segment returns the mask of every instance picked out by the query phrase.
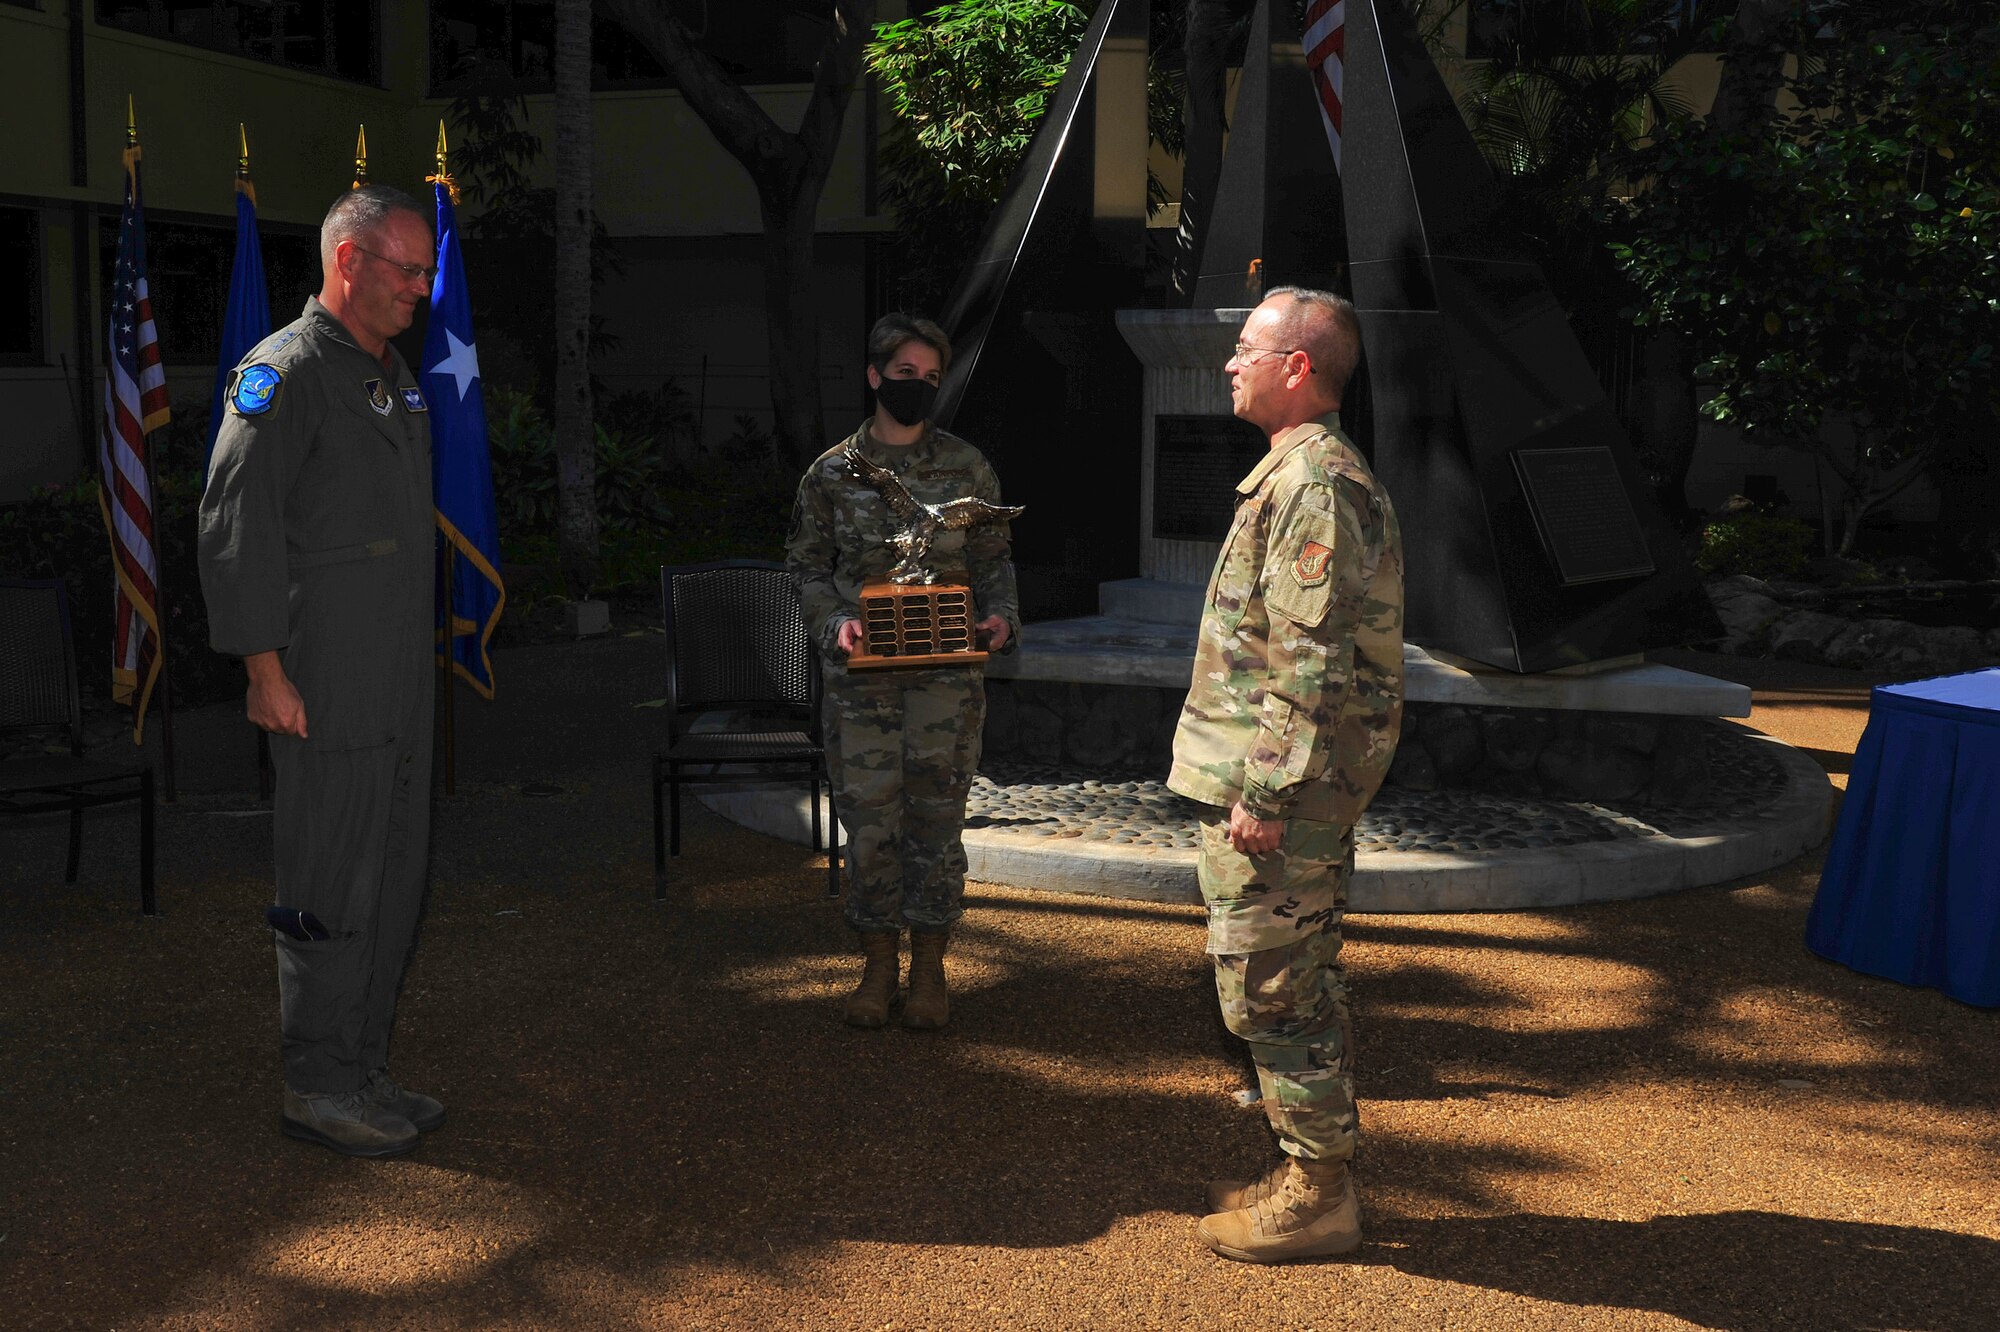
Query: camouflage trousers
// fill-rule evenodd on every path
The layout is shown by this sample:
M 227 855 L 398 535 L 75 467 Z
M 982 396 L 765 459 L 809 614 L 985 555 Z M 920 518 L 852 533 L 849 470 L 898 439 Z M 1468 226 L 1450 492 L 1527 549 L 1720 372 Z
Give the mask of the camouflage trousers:
M 1266 1115 L 1285 1152 L 1310 1160 L 1346 1160 L 1354 1154 L 1358 1125 L 1353 1078 L 1355 1050 L 1341 950 L 1341 928 L 1355 853 L 1351 827 L 1299 819 L 1287 819 L 1282 845 L 1271 853 L 1247 856 L 1230 846 L 1226 811 L 1215 810 L 1202 819 L 1198 875 L 1210 918 L 1207 950 L 1212 956 L 1222 1014 L 1229 1029 L 1246 1041 L 1256 1066 Z
M 985 710 L 983 674 L 976 669 L 888 670 L 857 674 L 828 671 L 825 695 L 826 746 L 832 784 L 847 842 L 846 921 L 859 931 L 946 930 L 961 916 L 966 862 L 962 831 L 967 795 L 978 763 Z

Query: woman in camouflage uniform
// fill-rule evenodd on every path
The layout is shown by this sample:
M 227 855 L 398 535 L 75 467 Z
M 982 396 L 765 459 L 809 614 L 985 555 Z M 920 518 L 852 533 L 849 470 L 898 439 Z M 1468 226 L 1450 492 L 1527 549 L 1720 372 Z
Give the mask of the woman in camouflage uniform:
M 928 419 L 951 354 L 947 336 L 934 322 L 891 313 L 877 322 L 869 337 L 867 379 L 877 401 L 871 418 L 815 461 L 801 480 L 787 544 L 787 562 L 823 663 L 827 756 L 850 857 L 844 917 L 862 938 L 865 974 L 845 1005 L 846 1022 L 870 1028 L 884 1026 L 897 992 L 902 929 L 911 933 L 909 990 L 901 1018 L 906 1028 L 933 1029 L 944 1026 L 950 1012 L 942 961 L 952 926 L 961 915 L 966 860 L 961 838 L 965 803 L 977 764 L 985 709 L 983 674 L 979 667 L 903 668 L 850 673 L 845 661 L 861 642 L 860 588 L 885 577 L 898 556 L 890 541 L 901 525 L 882 496 L 853 475 L 843 456 L 849 448 L 896 475 L 915 499 L 931 504 L 971 495 L 998 504 L 998 478 L 979 449 L 933 426 Z M 936 535 L 929 563 L 942 580 L 973 588 L 981 645 L 995 652 L 1011 647 L 1020 624 L 1006 524 L 998 522 Z

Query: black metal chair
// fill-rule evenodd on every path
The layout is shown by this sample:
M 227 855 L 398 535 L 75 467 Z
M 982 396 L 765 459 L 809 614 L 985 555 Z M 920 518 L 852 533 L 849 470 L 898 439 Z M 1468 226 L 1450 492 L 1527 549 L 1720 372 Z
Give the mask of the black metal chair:
M 83 832 L 83 811 L 89 807 L 137 799 L 140 807 L 140 887 L 142 912 L 156 914 L 154 845 L 155 809 L 153 773 L 146 765 L 84 759 L 83 732 L 66 588 L 60 580 L 42 581 L 0 581 L 0 732 L 67 728 L 69 755 L 36 755 L 0 760 L 0 814 L 19 816 L 67 810 L 70 818 L 66 884 L 78 878 Z
M 665 897 L 666 858 L 680 852 L 680 786 L 686 782 L 751 781 L 790 776 L 809 782 L 812 848 L 821 848 L 820 788 L 827 785 L 829 811 L 834 807 L 821 736 L 821 678 L 793 585 L 782 564 L 732 560 L 662 568 L 662 601 L 666 631 L 668 744 L 652 761 L 656 901 Z M 840 852 L 838 818 L 833 817 L 828 838 L 828 895 L 839 896 Z M 689 729 L 695 716 L 723 712 L 749 714 L 742 724 L 725 729 Z M 667 791 L 670 821 L 662 828 L 662 788 Z

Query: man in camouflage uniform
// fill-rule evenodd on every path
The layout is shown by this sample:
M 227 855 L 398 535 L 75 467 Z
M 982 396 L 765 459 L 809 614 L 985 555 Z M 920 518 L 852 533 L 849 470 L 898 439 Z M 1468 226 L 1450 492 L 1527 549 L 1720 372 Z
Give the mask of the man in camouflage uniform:
M 1238 487 L 1237 512 L 1208 589 L 1191 686 L 1176 734 L 1170 788 L 1211 807 L 1202 824 L 1198 879 L 1209 910 L 1209 942 L 1224 1019 L 1251 1046 L 1267 1116 L 1285 1154 L 1276 1168 L 1256 1182 L 1213 1181 L 1199 1235 L 1219 1255 L 1258 1263 L 1352 1251 L 1360 1242 L 1358 1207 L 1347 1167 L 1355 1146 L 1354 1049 L 1339 931 L 1354 857 L 1353 827 L 1385 775 L 1398 737 L 1402 704 L 1402 568 L 1399 529 L 1389 500 L 1338 423 L 1342 390 L 1359 356 L 1359 329 L 1351 305 L 1330 293 L 1282 287 L 1250 314 L 1229 365 L 1235 413 L 1267 433 L 1271 451 Z
M 919 1030 L 943 1027 L 950 1015 L 942 961 L 951 928 L 961 915 L 966 864 L 962 835 L 965 804 L 978 759 L 985 707 L 982 670 L 976 667 L 901 668 L 849 673 L 845 660 L 861 643 L 860 590 L 865 583 L 884 580 L 898 556 L 890 541 L 901 525 L 880 493 L 853 475 L 843 457 L 849 447 L 896 475 L 916 500 L 930 504 L 971 495 L 998 504 L 998 477 L 978 449 L 934 427 L 927 419 L 951 351 L 945 333 L 932 322 L 891 313 L 870 332 L 867 377 L 878 401 L 872 418 L 813 463 L 800 482 L 787 548 L 787 564 L 799 588 L 805 621 L 822 653 L 829 772 L 848 840 L 847 922 L 860 934 L 866 963 L 862 980 L 845 1005 L 846 1022 L 868 1028 L 884 1026 L 897 992 L 901 929 L 911 931 L 911 968 L 902 1024 Z M 991 651 L 1010 648 L 1020 624 L 1007 527 L 998 522 L 936 534 L 928 563 L 943 582 L 968 584 L 975 594 L 978 633 Z

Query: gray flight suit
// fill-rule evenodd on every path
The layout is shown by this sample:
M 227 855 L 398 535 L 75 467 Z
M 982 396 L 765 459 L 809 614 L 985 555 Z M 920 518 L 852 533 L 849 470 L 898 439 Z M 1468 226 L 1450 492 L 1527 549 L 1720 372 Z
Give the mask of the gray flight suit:
M 303 1095 L 355 1091 L 387 1063 L 395 1005 L 422 911 L 428 859 L 432 752 L 435 536 L 428 404 L 404 359 L 392 347 L 388 367 L 365 351 L 316 299 L 300 318 L 253 349 L 232 376 L 199 516 L 199 568 L 215 650 L 239 657 L 275 649 L 303 701 L 308 738 L 272 735 L 277 905 L 311 912 L 330 937 L 303 941 L 276 934 L 285 1081 Z

